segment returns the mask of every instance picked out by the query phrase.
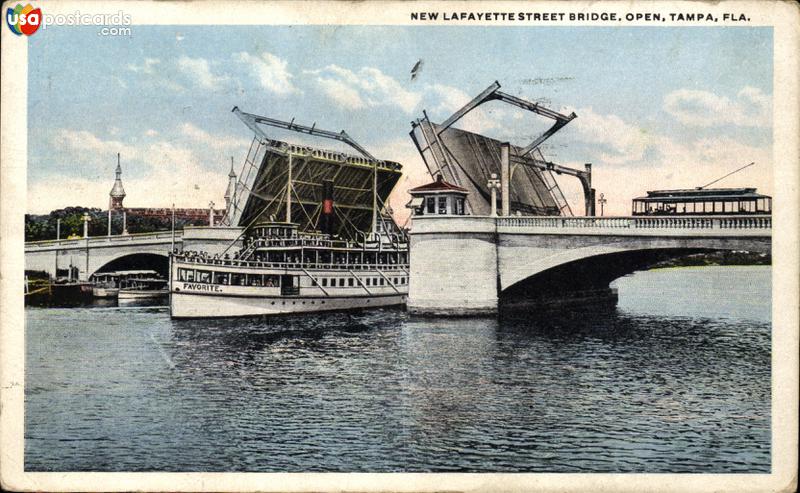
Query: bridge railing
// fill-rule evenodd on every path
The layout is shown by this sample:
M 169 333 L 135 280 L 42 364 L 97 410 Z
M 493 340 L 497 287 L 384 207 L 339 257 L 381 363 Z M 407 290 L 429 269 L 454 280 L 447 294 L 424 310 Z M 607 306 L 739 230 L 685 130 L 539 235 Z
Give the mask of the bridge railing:
M 685 216 L 679 217 L 657 216 L 595 217 L 497 217 L 497 225 L 505 227 L 544 228 L 588 228 L 611 229 L 700 229 L 704 230 L 713 229 L 742 230 L 765 229 L 771 229 L 771 216 L 763 215 L 742 215 L 740 216 Z
M 172 238 L 172 231 L 160 231 L 149 233 L 137 233 L 124 235 L 102 236 L 56 240 L 49 240 L 25 242 L 25 249 L 33 248 L 60 247 L 71 247 L 86 246 L 88 241 L 88 246 L 95 246 L 105 244 L 132 243 L 156 240 L 167 240 Z M 175 239 L 178 240 L 182 239 L 183 231 L 175 231 Z

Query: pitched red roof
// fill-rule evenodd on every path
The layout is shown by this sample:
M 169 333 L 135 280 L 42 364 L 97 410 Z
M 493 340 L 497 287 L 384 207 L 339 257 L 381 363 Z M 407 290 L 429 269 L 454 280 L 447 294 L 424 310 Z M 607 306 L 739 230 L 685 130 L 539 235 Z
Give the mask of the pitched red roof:
M 438 174 L 436 180 L 436 181 L 420 186 L 414 188 L 409 190 L 408 193 L 425 192 L 443 192 L 448 191 L 464 193 L 468 193 L 468 190 L 459 186 L 450 183 L 443 180 L 442 174 Z

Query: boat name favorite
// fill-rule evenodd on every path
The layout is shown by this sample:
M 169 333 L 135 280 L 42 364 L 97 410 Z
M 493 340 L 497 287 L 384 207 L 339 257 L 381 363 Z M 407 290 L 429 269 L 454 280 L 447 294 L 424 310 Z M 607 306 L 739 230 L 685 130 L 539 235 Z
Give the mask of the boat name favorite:
M 185 290 L 204 291 L 223 292 L 220 286 L 216 285 L 205 284 L 199 283 L 191 283 L 183 282 L 181 289 Z

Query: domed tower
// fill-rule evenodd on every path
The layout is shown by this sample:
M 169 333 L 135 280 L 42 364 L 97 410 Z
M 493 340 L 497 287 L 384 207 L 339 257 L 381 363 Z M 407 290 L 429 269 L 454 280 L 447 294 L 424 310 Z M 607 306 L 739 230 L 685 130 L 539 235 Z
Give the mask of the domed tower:
M 110 192 L 110 209 L 115 210 L 123 209 L 123 201 L 126 195 L 122 184 L 121 177 L 122 172 L 120 162 L 120 155 L 118 152 L 118 163 L 116 169 L 116 177 L 115 182 Z

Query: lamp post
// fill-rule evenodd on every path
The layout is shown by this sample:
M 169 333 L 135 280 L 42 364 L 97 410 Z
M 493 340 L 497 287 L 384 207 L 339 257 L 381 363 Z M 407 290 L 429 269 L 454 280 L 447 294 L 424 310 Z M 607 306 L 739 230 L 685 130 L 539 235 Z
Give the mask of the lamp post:
M 58 275 L 59 257 L 59 249 L 56 249 L 55 254 L 55 270 L 54 279 L 57 279 Z M 57 217 L 56 234 L 57 236 L 56 241 L 60 240 L 61 223 L 61 219 Z
M 83 223 L 83 236 L 84 238 L 88 238 L 88 223 L 91 219 L 88 213 L 84 213 L 82 217 Z
M 604 205 L 607 201 L 604 197 L 604 193 L 601 193 L 599 198 L 598 202 L 600 205 L 601 212 L 601 216 L 605 215 L 604 214 Z
M 500 180 L 498 178 L 496 173 L 492 173 L 490 178 L 487 183 L 487 187 L 488 187 L 491 193 L 491 209 L 490 216 L 497 216 L 497 190 L 499 190 L 501 186 Z
M 214 227 L 214 208 L 215 204 L 212 200 L 209 204 L 209 225 L 210 227 Z
M 89 269 L 89 253 L 88 230 L 88 224 L 91 219 L 88 213 L 85 212 L 82 217 L 83 223 L 83 236 L 86 240 L 85 244 L 86 248 L 85 257 L 85 276 L 87 276 L 84 280 L 88 279 Z M 80 273 L 79 276 L 80 279 Z

